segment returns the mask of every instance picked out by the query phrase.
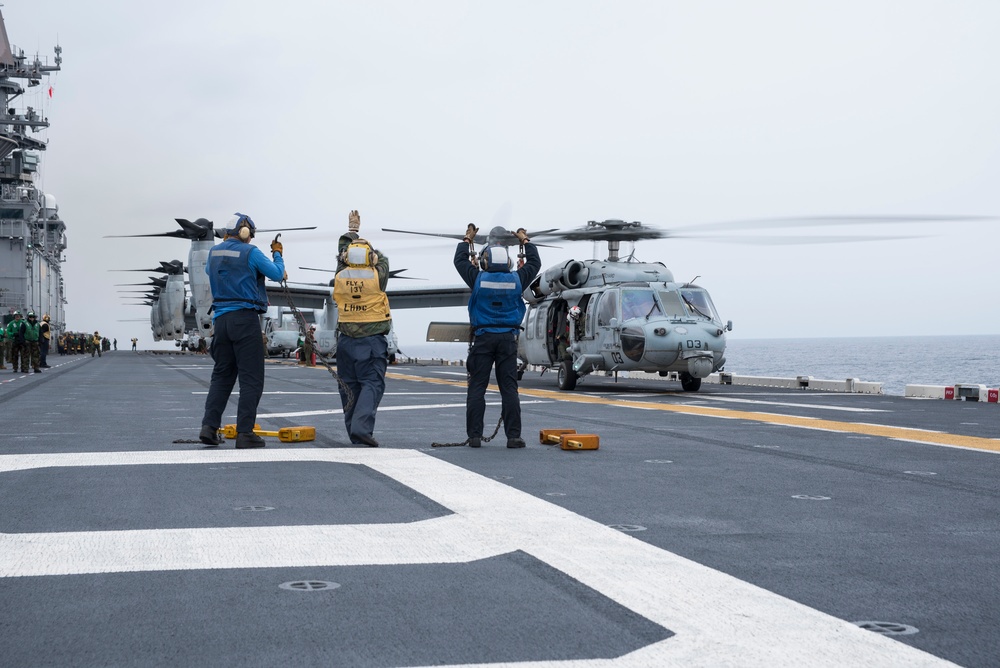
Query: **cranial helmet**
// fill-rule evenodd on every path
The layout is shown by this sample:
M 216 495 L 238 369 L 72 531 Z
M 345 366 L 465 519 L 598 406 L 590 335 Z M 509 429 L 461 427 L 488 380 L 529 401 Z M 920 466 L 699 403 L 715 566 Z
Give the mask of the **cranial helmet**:
M 49 314 L 45 314 L 42 319 L 43 321 L 48 322 L 50 321 L 50 317 Z
M 20 317 L 22 315 L 20 311 L 19 310 L 15 310 L 12 314 L 16 317 Z
M 32 311 L 29 311 L 27 314 L 27 318 L 32 319 L 36 318 L 36 314 Z
M 236 212 L 229 222 L 229 235 L 238 237 L 243 241 L 248 241 L 254 237 L 256 230 L 254 222 L 248 215 Z
M 513 263 L 511 259 L 507 248 L 503 246 L 488 246 L 481 252 L 479 260 L 480 268 L 485 271 L 510 271 L 513 267 Z
M 569 310 L 569 316 L 572 320 L 577 321 L 582 316 L 582 311 L 579 306 L 573 305 Z
M 353 266 L 371 266 L 375 264 L 374 259 L 374 253 L 368 240 L 358 238 L 348 245 L 344 252 L 343 259 L 346 264 Z

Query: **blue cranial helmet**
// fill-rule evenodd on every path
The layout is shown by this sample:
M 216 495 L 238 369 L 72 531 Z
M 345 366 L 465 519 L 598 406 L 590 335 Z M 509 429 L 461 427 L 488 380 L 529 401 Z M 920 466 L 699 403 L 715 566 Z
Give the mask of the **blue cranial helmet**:
M 229 236 L 237 236 L 245 241 L 255 236 L 256 227 L 252 219 L 247 215 L 239 212 L 235 212 L 230 220 L 228 232 Z M 241 227 L 249 230 L 245 235 L 240 233 Z

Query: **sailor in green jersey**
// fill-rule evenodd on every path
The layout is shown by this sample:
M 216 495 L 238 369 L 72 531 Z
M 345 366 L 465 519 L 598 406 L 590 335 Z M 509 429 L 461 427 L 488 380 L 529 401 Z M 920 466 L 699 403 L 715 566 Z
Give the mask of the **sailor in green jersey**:
M 19 365 L 18 360 L 22 357 L 23 341 L 20 330 L 23 323 L 22 317 L 20 311 L 15 311 L 13 320 L 7 325 L 7 337 L 10 347 L 10 353 L 9 360 L 12 364 L 13 371 L 17 374 Z M 25 360 L 25 371 L 27 371 L 27 365 Z
M 35 373 L 41 373 L 40 362 L 40 353 L 39 342 L 41 335 L 40 325 L 36 319 L 36 315 L 33 311 L 29 311 L 27 315 L 27 321 L 22 325 L 21 330 L 23 335 L 25 348 L 22 353 L 22 372 L 28 372 L 27 366 L 29 359 L 32 368 Z

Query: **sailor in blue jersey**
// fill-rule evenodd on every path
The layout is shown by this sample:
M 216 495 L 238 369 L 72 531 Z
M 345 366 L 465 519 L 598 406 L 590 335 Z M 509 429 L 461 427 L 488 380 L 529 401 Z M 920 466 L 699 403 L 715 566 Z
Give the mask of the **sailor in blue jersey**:
M 263 392 L 265 354 L 259 315 L 265 313 L 268 305 L 264 277 L 280 283 L 286 276 L 282 255 L 283 245 L 275 240 L 271 245 L 273 261 L 267 259 L 261 250 L 249 242 L 255 237 L 255 224 L 248 215 L 236 213 L 224 240 L 211 249 L 206 267 L 213 297 L 213 334 L 210 351 L 215 362 L 199 438 L 206 445 L 215 446 L 223 442 L 218 433 L 223 413 L 237 379 L 241 385 L 237 411 L 237 429 L 236 448 L 264 447 L 264 440 L 253 432 L 259 402 Z
M 515 271 L 507 248 L 503 246 L 487 246 L 481 253 L 478 267 L 469 261 L 469 247 L 479 230 L 470 223 L 463 241 L 458 244 L 453 262 L 461 278 L 473 289 L 468 308 L 474 335 L 467 362 L 468 380 L 466 419 L 467 436 L 471 447 L 480 447 L 483 433 L 485 406 L 485 394 L 493 367 L 501 394 L 501 415 L 508 448 L 525 448 L 525 442 L 521 437 L 521 418 L 517 384 L 517 341 L 526 308 L 521 296 L 522 290 L 537 274 L 542 265 L 535 245 L 531 244 L 523 228 L 516 233 L 524 248 L 525 261 L 523 266 Z

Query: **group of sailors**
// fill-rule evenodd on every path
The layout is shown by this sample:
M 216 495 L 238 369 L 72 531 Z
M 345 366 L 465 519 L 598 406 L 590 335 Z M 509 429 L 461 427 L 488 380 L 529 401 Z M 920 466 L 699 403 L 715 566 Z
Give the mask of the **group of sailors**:
M 112 349 L 117 349 L 117 340 L 111 340 L 100 335 L 99 330 L 93 333 L 69 332 L 56 336 L 50 324 L 50 316 L 46 313 L 39 322 L 35 311 L 28 311 L 23 318 L 20 310 L 14 310 L 8 324 L 0 326 L 0 369 L 7 369 L 6 363 L 10 363 L 14 372 L 29 373 L 29 368 L 35 373 L 40 373 L 43 369 L 50 368 L 46 360 L 54 337 L 58 355 L 87 354 L 98 356 Z
M 94 356 L 99 356 L 104 352 L 110 351 L 113 347 L 117 350 L 117 340 L 112 341 L 100 335 L 99 331 L 95 331 L 93 334 L 76 332 L 66 332 L 57 338 L 57 350 L 60 355 L 87 354 Z
M 47 313 L 39 323 L 35 311 L 28 311 L 25 319 L 20 311 L 14 310 L 11 319 L 5 327 L 0 328 L 0 339 L 2 339 L 3 349 L 0 358 L 0 369 L 6 369 L 5 361 L 10 362 L 14 372 L 28 373 L 30 364 L 32 371 L 39 374 L 42 368 L 48 368 L 46 361 L 51 336 L 50 317 Z

